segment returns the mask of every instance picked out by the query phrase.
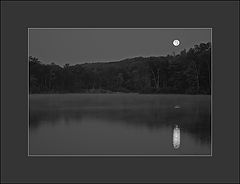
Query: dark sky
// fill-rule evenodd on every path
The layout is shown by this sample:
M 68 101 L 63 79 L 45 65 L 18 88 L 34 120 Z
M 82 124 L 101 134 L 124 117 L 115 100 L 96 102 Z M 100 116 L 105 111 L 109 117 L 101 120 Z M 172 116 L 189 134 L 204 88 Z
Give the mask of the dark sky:
M 72 64 L 91 62 L 112 61 L 117 61 L 122 59 L 140 56 L 146 57 L 149 56 L 164 56 L 168 54 L 177 53 L 184 49 L 189 49 L 195 45 L 203 42 L 205 43 L 211 41 L 211 29 L 106 29 L 35 29 L 29 29 L 29 56 L 34 56 L 44 63 L 49 63 L 53 62 L 60 65 L 63 65 L 67 63 Z M 177 48 L 171 43 L 176 39 L 180 40 L 180 44 Z

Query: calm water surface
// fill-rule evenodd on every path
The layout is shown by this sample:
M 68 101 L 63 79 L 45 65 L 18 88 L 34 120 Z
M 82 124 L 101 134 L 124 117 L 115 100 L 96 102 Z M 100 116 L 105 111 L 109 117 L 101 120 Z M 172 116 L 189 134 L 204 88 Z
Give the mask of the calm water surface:
M 211 154 L 211 119 L 210 115 L 211 109 L 211 99 L 209 95 L 164 95 L 130 94 L 44 94 L 38 95 L 34 94 L 29 97 L 29 120 L 30 125 L 29 132 L 29 149 L 30 155 L 116 155 L 177 155 L 183 154 L 186 155 L 207 155 Z

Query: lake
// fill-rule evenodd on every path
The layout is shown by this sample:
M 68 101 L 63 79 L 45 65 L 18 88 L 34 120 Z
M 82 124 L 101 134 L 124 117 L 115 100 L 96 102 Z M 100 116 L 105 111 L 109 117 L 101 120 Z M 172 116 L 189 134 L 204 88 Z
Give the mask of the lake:
M 128 94 L 114 93 L 112 94 L 33 94 L 29 95 L 29 154 L 32 155 L 211 155 L 211 95 L 183 95 L 135 94 Z

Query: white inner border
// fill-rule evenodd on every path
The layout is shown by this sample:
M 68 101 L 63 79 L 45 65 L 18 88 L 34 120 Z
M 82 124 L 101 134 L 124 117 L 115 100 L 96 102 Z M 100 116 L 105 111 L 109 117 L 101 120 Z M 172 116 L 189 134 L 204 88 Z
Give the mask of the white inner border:
M 27 115 L 28 119 L 27 123 L 28 135 L 28 157 L 187 157 L 196 157 L 194 156 L 203 157 L 211 157 L 213 156 L 212 152 L 213 138 L 213 105 L 212 101 L 213 93 L 212 95 L 213 89 L 213 51 L 212 32 L 212 28 L 27 28 L 28 30 L 28 55 L 27 62 L 29 58 L 29 30 L 34 29 L 207 29 L 211 30 L 211 95 L 210 93 L 211 99 L 211 145 L 211 154 L 207 155 L 201 155 L 203 154 L 197 155 L 198 154 L 190 155 L 192 154 L 186 155 L 153 155 L 155 154 L 149 155 L 140 155 L 142 154 L 136 155 L 129 155 L 125 154 L 119 155 L 116 154 L 112 155 L 97 155 L 92 154 L 88 155 L 73 155 L 75 154 L 67 155 L 47 155 L 43 154 L 39 155 L 35 154 L 31 155 L 29 149 L 29 61 L 28 64 L 28 110 Z

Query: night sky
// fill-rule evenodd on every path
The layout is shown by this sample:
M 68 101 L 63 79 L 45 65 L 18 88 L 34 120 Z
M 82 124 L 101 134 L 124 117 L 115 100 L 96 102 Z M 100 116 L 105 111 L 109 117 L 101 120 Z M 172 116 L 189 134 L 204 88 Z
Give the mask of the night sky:
M 145 57 L 152 56 L 165 56 L 168 54 L 178 53 L 184 49 L 188 49 L 197 44 L 209 42 L 211 41 L 211 29 L 106 29 L 40 29 L 33 28 L 35 29 L 29 29 L 29 56 L 34 56 L 44 63 L 49 63 L 53 62 L 60 65 L 68 63 L 72 65 L 90 62 L 99 62 L 118 61 L 123 59 L 141 56 Z M 177 48 L 172 42 L 176 39 L 180 40 L 180 44 Z

